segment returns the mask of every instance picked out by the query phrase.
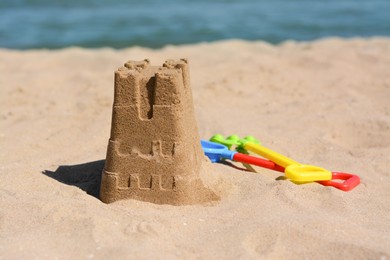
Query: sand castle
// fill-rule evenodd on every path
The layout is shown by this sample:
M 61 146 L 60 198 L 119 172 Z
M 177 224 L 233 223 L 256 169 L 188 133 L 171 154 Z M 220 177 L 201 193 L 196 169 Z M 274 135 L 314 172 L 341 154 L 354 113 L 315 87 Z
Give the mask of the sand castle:
M 209 190 L 205 188 L 199 176 L 203 155 L 194 114 L 192 95 L 190 87 L 188 61 L 183 59 L 179 61 L 167 60 L 162 67 L 151 66 L 149 60 L 139 61 L 130 61 L 115 72 L 115 92 L 112 119 L 111 135 L 108 146 L 105 166 L 102 176 L 100 196 L 102 201 L 108 203 L 127 198 L 136 199 L 161 204 L 170 204 L 177 205 L 199 203 L 215 199 L 215 195 Z

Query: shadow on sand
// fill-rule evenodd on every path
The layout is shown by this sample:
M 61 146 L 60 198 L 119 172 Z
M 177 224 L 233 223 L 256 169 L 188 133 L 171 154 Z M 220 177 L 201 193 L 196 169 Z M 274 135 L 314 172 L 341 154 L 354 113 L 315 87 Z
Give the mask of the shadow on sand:
M 99 199 L 99 194 L 101 178 L 103 167 L 104 169 L 105 160 L 99 160 L 95 161 L 76 165 L 63 165 L 58 167 L 54 172 L 52 171 L 46 170 L 41 173 L 45 174 L 45 175 L 65 184 L 75 186 L 81 189 L 86 192 L 86 193 Z

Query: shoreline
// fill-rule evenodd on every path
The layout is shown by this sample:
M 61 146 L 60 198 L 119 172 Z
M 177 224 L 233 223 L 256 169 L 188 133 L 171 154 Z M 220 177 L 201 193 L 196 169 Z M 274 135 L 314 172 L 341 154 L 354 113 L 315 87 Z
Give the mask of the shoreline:
M 377 36 L 370 36 L 366 37 L 358 36 L 349 37 L 333 36 L 326 36 L 310 40 L 297 40 L 289 39 L 276 43 L 269 42 L 261 39 L 251 40 L 242 39 L 238 38 L 234 38 L 211 41 L 201 41 L 192 43 L 178 44 L 168 44 L 163 46 L 159 48 L 152 48 L 139 45 L 135 45 L 121 48 L 116 48 L 108 46 L 94 47 L 85 47 L 76 45 L 72 46 L 57 48 L 44 48 L 46 47 L 38 48 L 16 49 L 11 48 L 0 47 L 0 51 L 20 52 L 49 51 L 61 51 L 71 49 L 78 49 L 95 51 L 104 50 L 123 51 L 131 49 L 139 49 L 153 51 L 163 51 L 164 49 L 175 48 L 180 48 L 193 47 L 207 45 L 215 45 L 232 42 L 238 42 L 251 44 L 260 44 L 269 45 L 275 47 L 280 47 L 284 45 L 295 44 L 293 45 L 307 44 L 311 44 L 321 42 L 337 41 L 344 42 L 367 41 L 379 41 L 386 40 L 390 39 L 390 36 L 381 35 Z

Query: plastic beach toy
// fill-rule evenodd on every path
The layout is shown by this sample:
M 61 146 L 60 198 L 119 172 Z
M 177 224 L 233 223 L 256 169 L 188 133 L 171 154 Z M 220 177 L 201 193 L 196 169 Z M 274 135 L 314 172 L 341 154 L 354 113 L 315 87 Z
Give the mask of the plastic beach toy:
M 332 173 L 329 171 L 320 167 L 311 165 L 303 164 L 297 162 L 270 149 L 263 146 L 258 143 L 255 143 L 256 139 L 250 136 L 242 139 L 235 135 L 225 139 L 220 135 L 214 135 L 210 140 L 220 143 L 226 144 L 230 147 L 234 144 L 238 146 L 239 149 L 243 150 L 251 151 L 263 157 L 268 159 L 281 167 L 285 168 L 284 172 L 285 172 L 286 177 L 295 182 L 299 182 L 300 183 L 304 182 L 321 181 L 332 180 Z
M 319 181 L 317 182 L 325 186 L 331 186 L 344 191 L 349 191 L 356 187 L 356 186 L 360 184 L 360 180 L 359 176 L 353 174 L 337 172 L 332 172 L 332 180 L 326 181 Z M 344 180 L 344 182 L 338 182 L 333 180 Z
M 252 136 L 248 136 L 242 139 L 235 135 L 230 136 L 225 139 L 222 135 L 218 134 L 210 138 L 211 141 L 217 143 L 222 144 L 230 148 L 234 145 L 236 146 L 236 150 L 247 152 L 246 147 L 257 153 L 261 155 L 265 155 L 271 158 L 275 158 L 283 163 L 298 163 L 293 160 L 277 153 L 267 148 L 261 146 L 258 140 Z M 325 186 L 331 186 L 344 191 L 349 191 L 356 187 L 360 182 L 359 176 L 353 174 L 337 172 L 331 172 L 331 180 L 317 181 L 319 183 Z M 283 167 L 279 166 L 277 170 L 280 171 L 284 171 Z M 262 148 L 261 151 L 255 150 L 259 147 Z M 255 145 L 255 148 L 251 147 Z M 321 170 L 322 168 L 317 167 Z M 316 167 L 315 165 L 311 167 Z
M 224 145 L 209 141 L 201 140 L 202 149 L 208 158 L 213 162 L 218 162 L 222 159 L 227 159 L 239 162 L 255 165 L 266 168 L 282 172 L 284 171 L 284 168 L 277 165 L 274 162 L 260 158 L 251 156 L 245 154 L 230 150 L 226 147 Z
M 248 150 L 260 155 L 268 159 L 285 168 L 285 173 L 286 177 L 294 181 L 299 182 L 306 182 L 328 180 L 332 180 L 332 173 L 329 171 L 320 167 L 306 164 L 301 164 L 287 157 L 276 152 L 261 145 L 248 142 L 244 143 L 244 148 Z

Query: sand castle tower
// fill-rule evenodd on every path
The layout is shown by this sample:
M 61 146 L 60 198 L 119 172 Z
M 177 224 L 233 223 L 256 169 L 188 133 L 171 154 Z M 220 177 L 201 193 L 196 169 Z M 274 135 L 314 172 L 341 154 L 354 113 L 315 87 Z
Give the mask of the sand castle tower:
M 108 146 L 105 166 L 102 176 L 100 196 L 102 201 L 108 203 L 122 199 L 131 198 L 161 204 L 171 204 L 176 205 L 198 203 L 211 200 L 216 196 L 202 185 L 199 175 L 203 154 L 200 144 L 193 108 L 192 96 L 190 87 L 188 61 L 183 59 L 179 61 L 167 60 L 162 67 L 151 66 L 148 60 L 138 62 L 130 61 L 115 72 L 115 93 L 112 117 L 111 135 Z

